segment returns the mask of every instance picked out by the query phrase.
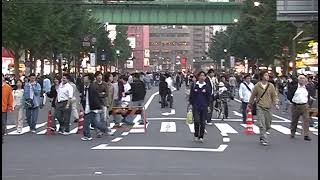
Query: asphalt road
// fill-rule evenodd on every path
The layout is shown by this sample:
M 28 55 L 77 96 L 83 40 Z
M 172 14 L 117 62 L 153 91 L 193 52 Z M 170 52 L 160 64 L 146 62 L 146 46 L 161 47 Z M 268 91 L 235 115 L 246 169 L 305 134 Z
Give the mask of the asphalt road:
M 258 135 L 248 136 L 244 134 L 245 129 L 241 124 L 241 118 L 239 114 L 240 103 L 236 101 L 229 101 L 229 119 L 223 121 L 213 118 L 214 126 L 206 126 L 205 142 L 201 144 L 193 141 L 193 135 L 189 127 L 185 122 L 187 104 L 186 104 L 184 88 L 174 92 L 174 109 L 160 109 L 159 98 L 156 94 L 157 88 L 148 91 L 146 100 L 148 125 L 146 134 L 141 126 L 128 127 L 116 130 L 113 136 L 107 136 L 87 142 L 80 141 L 81 135 L 75 134 L 68 136 L 57 135 L 51 136 L 41 135 L 46 128 L 45 124 L 37 129 L 37 134 L 30 134 L 26 128 L 24 135 L 14 135 L 15 128 L 10 129 L 2 148 L 2 179 L 7 180 L 43 180 L 47 179 L 58 180 L 94 180 L 98 179 L 119 180 L 129 179 L 134 180 L 187 180 L 191 179 L 238 180 L 314 180 L 318 178 L 318 130 L 310 127 L 312 142 L 304 141 L 302 135 L 297 135 L 295 139 L 290 139 L 287 131 L 290 126 L 290 112 L 275 111 L 269 146 L 261 146 L 258 142 Z M 47 111 L 42 109 L 38 124 L 45 123 L 47 118 Z M 8 123 L 14 124 L 13 114 L 11 114 Z M 75 133 L 77 125 L 73 123 L 72 128 Z M 297 130 L 301 133 L 301 129 Z

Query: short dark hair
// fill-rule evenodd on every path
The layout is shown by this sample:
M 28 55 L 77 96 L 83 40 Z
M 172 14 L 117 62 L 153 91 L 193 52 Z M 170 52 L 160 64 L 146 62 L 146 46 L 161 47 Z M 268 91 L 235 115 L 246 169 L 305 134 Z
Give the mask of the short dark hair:
M 107 73 L 106 72 L 104 76 L 105 82 L 109 82 L 109 79 L 112 74 L 108 72 Z
M 121 79 L 125 80 L 123 81 L 128 81 L 128 77 L 124 75 L 122 75 L 118 78 Z
M 93 82 L 94 80 L 94 74 L 90 73 L 88 73 L 84 75 L 83 78 L 87 76 L 90 81 Z
M 204 71 L 200 71 L 199 73 L 198 71 L 197 77 L 198 77 L 203 73 L 206 77 L 206 73 Z
M 36 76 L 35 73 L 30 73 L 29 77 L 34 76 Z
M 96 71 L 95 75 L 94 76 L 96 77 L 100 75 L 103 75 L 101 71 Z
M 139 73 L 135 73 L 134 72 L 133 77 L 139 79 L 140 78 L 140 74 Z
M 251 74 L 250 73 L 246 73 L 244 76 L 244 79 L 248 77 L 251 77 Z
M 112 72 L 113 77 L 118 76 L 120 74 L 117 72 Z
M 268 72 L 267 70 L 261 70 L 259 74 L 259 77 L 261 81 L 265 73 L 269 73 Z
M 214 73 L 214 69 L 209 69 L 208 72 L 208 74 L 213 73 Z
M 63 73 L 63 77 L 64 76 L 70 81 L 72 81 L 72 79 L 69 73 Z

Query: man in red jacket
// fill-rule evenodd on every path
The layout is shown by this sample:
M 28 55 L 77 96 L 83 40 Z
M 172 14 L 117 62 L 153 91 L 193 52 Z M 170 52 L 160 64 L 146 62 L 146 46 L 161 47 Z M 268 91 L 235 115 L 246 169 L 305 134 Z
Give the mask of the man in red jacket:
M 6 83 L 3 73 L 2 75 L 2 143 L 3 141 L 3 136 L 6 132 L 7 118 L 7 113 L 13 111 L 13 99 L 12 90 L 11 86 Z

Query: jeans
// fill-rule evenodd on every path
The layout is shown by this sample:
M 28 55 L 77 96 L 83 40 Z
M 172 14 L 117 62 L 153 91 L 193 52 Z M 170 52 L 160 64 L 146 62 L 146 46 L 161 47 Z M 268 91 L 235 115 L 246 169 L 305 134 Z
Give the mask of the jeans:
M 131 102 L 131 106 L 144 106 L 144 100 L 141 100 L 137 101 L 133 101 Z M 142 111 L 141 116 L 141 118 L 138 122 L 140 123 L 144 121 L 144 114 Z
M 6 129 L 7 124 L 7 120 L 8 116 L 7 118 L 7 112 L 2 112 L 2 136 L 6 133 L 7 127 Z
M 288 98 L 287 100 L 287 96 L 284 92 L 284 94 L 279 93 L 280 103 L 281 101 L 281 106 L 283 110 L 284 111 L 288 111 L 289 105 Z
M 208 108 L 207 107 L 198 109 L 193 107 L 192 114 L 193 112 L 194 124 L 194 129 L 195 131 L 194 136 L 199 138 L 203 138 L 205 129 L 205 124 L 207 117 L 208 112 Z
M 96 112 L 95 118 L 96 116 L 96 122 L 104 126 L 105 125 L 107 127 L 109 127 L 109 121 L 107 119 L 107 108 L 108 107 L 104 106 L 103 105 L 102 110 L 97 113 Z M 99 133 L 99 128 L 98 131 Z M 93 127 L 95 127 L 94 125 Z
M 90 138 L 91 136 L 90 124 L 92 124 L 92 126 L 100 130 L 100 131 L 105 133 L 106 132 L 106 128 L 105 124 L 101 123 L 100 124 L 97 120 L 97 113 L 91 112 L 89 113 L 84 115 L 84 136 Z
M 206 122 L 209 123 L 211 123 L 212 122 L 211 117 L 212 119 L 213 109 L 213 104 L 214 104 L 213 100 L 211 101 L 209 101 L 209 105 L 210 111 L 208 111 L 207 118 Z
M 243 123 L 246 124 L 247 116 L 247 112 L 246 111 L 248 103 L 246 102 L 242 102 L 241 107 L 242 109 Z
M 29 126 L 31 131 L 34 130 L 36 130 L 36 126 L 38 118 L 39 108 L 40 107 L 36 107 L 36 108 L 29 109 L 28 107 L 26 110 L 26 114 L 27 122 Z

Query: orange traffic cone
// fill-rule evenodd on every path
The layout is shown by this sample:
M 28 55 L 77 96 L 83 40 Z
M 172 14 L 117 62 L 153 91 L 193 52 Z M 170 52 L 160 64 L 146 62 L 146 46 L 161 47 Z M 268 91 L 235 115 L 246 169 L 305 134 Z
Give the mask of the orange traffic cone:
M 253 135 L 255 134 L 253 130 L 253 117 L 251 109 L 249 109 L 247 113 L 247 121 L 245 133 L 247 135 Z
M 77 134 L 83 134 L 84 124 L 84 117 L 83 110 L 80 110 L 79 120 L 78 123 L 78 127 Z
M 51 127 L 52 129 L 52 117 L 51 110 L 49 110 L 48 115 L 47 126 L 47 130 L 46 135 L 50 136 L 54 134 L 54 131 L 53 133 Z

